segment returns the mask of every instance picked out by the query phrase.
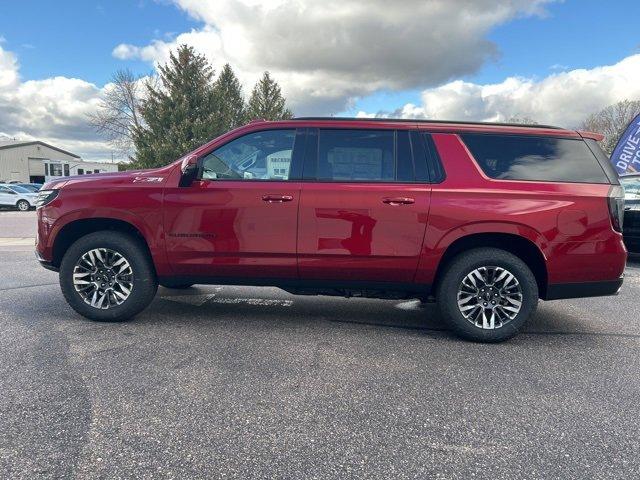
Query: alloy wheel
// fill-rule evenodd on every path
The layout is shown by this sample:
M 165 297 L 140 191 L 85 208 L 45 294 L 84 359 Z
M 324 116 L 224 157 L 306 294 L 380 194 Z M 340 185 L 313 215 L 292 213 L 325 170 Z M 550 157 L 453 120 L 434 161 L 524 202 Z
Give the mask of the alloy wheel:
M 504 268 L 496 266 L 484 266 L 475 269 L 465 276 L 459 286 L 457 294 L 458 309 L 465 319 L 477 327 L 484 329 L 496 329 L 505 325 L 515 318 L 522 308 L 523 294 L 520 283 L 514 274 Z
M 73 284 L 76 291 L 87 304 L 98 309 L 107 309 L 124 303 L 129 297 L 133 288 L 133 270 L 128 260 L 120 253 L 114 250 L 106 248 L 95 248 L 83 254 L 77 261 L 73 271 Z

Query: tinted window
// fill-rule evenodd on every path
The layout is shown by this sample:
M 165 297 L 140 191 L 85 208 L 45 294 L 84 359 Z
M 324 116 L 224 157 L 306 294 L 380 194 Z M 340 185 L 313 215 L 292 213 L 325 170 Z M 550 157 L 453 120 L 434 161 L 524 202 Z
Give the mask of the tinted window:
M 22 193 L 31 193 L 31 191 L 24 187 L 15 185 L 9 188 L 15 191 L 15 192 Z
M 585 138 L 585 141 L 589 147 L 596 157 L 608 178 L 610 182 L 615 185 L 619 184 L 618 175 L 615 169 L 611 163 L 609 158 L 602 149 L 600 145 L 597 141 L 593 139 Z
M 290 168 L 295 136 L 295 130 L 268 130 L 245 135 L 226 144 L 204 157 L 202 166 L 203 170 L 202 179 L 229 179 L 238 180 L 242 179 L 263 180 L 288 180 L 290 175 Z
M 609 183 L 601 166 L 585 142 L 580 139 L 566 139 L 546 137 L 482 134 L 465 134 L 460 135 L 487 176 L 499 179 L 591 183 Z
M 348 181 L 394 181 L 398 178 L 394 156 L 395 131 L 390 130 L 320 130 L 318 146 L 318 168 L 317 177 L 321 180 Z M 407 168 L 404 164 L 401 170 L 406 174 Z

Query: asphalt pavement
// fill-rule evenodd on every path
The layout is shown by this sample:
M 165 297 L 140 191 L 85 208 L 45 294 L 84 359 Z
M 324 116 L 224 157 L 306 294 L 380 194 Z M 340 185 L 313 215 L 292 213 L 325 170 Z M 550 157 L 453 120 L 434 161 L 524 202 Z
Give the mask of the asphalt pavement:
M 40 268 L 33 255 L 34 213 L 0 212 L 0 478 L 289 478 L 293 479 L 404 478 L 640 478 L 640 260 L 630 262 L 622 293 L 616 297 L 543 302 L 524 333 L 506 343 L 491 345 L 468 343 L 455 338 L 442 326 L 434 306 L 417 302 L 294 296 L 273 288 L 201 286 L 178 292 L 161 288 L 151 306 L 130 323 L 98 324 L 76 315 L 64 301 L 54 273 Z

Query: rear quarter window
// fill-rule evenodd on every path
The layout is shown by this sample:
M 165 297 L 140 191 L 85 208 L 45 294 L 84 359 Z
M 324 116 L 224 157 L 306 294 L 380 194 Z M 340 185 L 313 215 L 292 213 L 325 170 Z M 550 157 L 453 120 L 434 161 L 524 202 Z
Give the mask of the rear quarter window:
M 593 183 L 608 184 L 609 180 L 592 151 L 582 139 L 574 139 L 532 136 L 486 134 L 461 134 L 462 139 L 479 165 L 487 176 L 497 179 L 578 183 Z

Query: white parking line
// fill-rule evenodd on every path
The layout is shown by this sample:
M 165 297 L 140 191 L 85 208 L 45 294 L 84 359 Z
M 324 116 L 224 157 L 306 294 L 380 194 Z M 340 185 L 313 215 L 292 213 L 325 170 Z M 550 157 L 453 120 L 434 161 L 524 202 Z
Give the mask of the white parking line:
M 0 236 L 0 247 L 5 246 L 35 246 L 35 237 L 19 237 L 1 238 Z
M 293 305 L 293 301 L 291 300 L 268 299 L 254 298 L 236 298 L 218 297 L 214 294 L 206 294 L 204 295 L 171 295 L 161 296 L 164 300 L 168 300 L 173 302 L 184 303 L 196 306 L 202 306 L 207 303 L 230 304 L 244 304 L 256 306 L 278 306 L 289 307 Z

